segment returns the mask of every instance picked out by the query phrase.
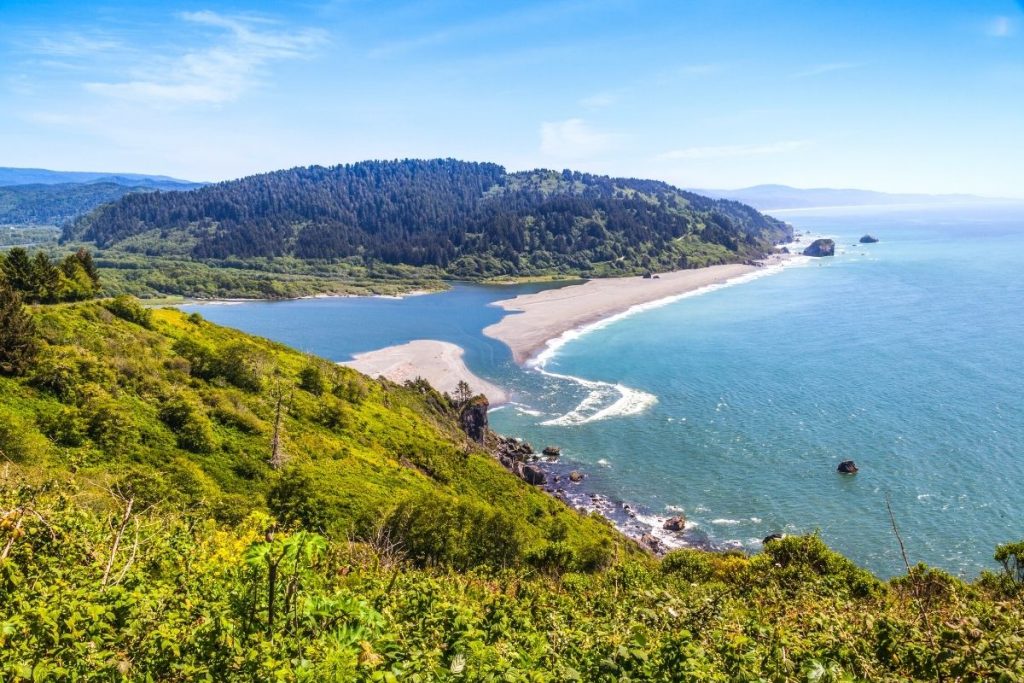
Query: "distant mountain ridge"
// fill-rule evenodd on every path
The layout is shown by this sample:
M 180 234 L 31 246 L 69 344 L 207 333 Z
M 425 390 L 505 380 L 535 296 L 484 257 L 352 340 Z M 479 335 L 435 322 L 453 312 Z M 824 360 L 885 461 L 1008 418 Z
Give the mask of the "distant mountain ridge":
M 598 176 L 571 171 L 538 170 L 510 173 L 497 164 L 437 159 L 374 161 L 328 167 L 314 166 L 277 171 L 211 185 L 190 192 L 130 194 L 67 225 L 62 240 L 92 242 L 101 248 L 212 261 L 290 257 L 308 261 L 345 260 L 370 267 L 376 264 L 437 268 L 449 276 L 464 278 L 558 274 L 597 276 L 684 268 L 759 258 L 792 235 L 791 227 L 736 201 L 711 199 L 658 181 Z
M 0 186 L 81 184 L 90 183 L 108 183 L 124 186 L 166 190 L 184 190 L 196 188 L 206 184 L 173 178 L 168 176 L 128 173 L 114 173 L 67 171 L 56 171 L 47 169 L 29 168 L 0 167 Z
M 918 204 L 944 204 L 1013 201 L 1005 199 L 990 198 L 967 194 L 925 194 L 889 193 L 856 189 L 812 188 L 805 189 L 776 184 L 765 184 L 734 190 L 710 189 L 696 189 L 692 191 L 712 197 L 740 201 L 760 210 L 847 206 Z

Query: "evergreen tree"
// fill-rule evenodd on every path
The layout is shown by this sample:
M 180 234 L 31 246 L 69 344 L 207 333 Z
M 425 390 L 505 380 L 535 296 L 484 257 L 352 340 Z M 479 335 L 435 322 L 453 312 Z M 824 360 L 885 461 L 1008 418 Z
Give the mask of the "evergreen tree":
M 37 353 L 38 347 L 34 322 L 24 309 L 19 295 L 4 280 L 0 278 L 0 374 L 20 374 L 25 371 Z
M 3 261 L 2 267 L 3 273 L 10 287 L 19 292 L 31 292 L 34 283 L 32 263 L 26 250 L 20 247 L 16 247 L 9 250 L 6 257 Z

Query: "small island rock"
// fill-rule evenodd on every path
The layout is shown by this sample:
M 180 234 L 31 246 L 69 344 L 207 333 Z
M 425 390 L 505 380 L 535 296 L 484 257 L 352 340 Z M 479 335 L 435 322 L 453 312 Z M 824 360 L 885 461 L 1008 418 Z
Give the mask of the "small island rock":
M 859 242 L 863 244 L 875 243 L 879 242 L 879 239 L 869 234 L 866 234 L 860 238 Z
M 838 473 L 850 474 L 854 474 L 858 472 L 858 468 L 853 460 L 847 460 L 840 463 L 837 469 Z
M 544 456 L 555 458 L 560 457 L 560 448 L 557 446 L 549 445 L 544 448 L 542 452 Z
M 835 252 L 835 244 L 833 240 L 825 238 L 821 238 L 813 241 L 808 247 L 803 250 L 803 255 L 814 257 L 822 257 L 833 256 Z
M 575 470 L 569 473 L 568 477 L 571 482 L 576 483 L 580 482 L 584 479 L 584 475 L 580 472 Z

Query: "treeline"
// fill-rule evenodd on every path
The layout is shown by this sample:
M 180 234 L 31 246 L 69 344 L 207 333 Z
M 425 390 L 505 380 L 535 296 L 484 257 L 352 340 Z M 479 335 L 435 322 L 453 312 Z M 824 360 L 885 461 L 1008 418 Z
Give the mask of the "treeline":
M 84 300 L 94 297 L 100 289 L 100 279 L 90 251 L 82 249 L 57 262 L 44 252 L 38 250 L 33 257 L 23 248 L 17 247 L 9 250 L 5 255 L 0 253 L 0 288 L 5 286 L 18 293 L 21 299 L 28 303 L 53 303 Z
M 446 160 L 369 161 L 344 166 L 296 168 L 226 182 L 189 192 L 135 194 L 103 207 L 66 228 L 62 239 L 92 241 L 104 249 L 117 245 L 155 255 L 163 253 L 161 243 L 189 241 L 193 259 L 216 259 L 294 256 L 308 260 L 352 259 L 365 266 L 375 263 L 433 266 L 458 276 L 517 275 L 563 270 L 589 271 L 597 264 L 612 264 L 618 269 L 703 266 L 709 257 L 720 261 L 759 256 L 790 234 L 789 226 L 737 202 L 711 199 L 655 181 L 603 177 L 571 171 L 506 172 L 500 165 Z
M 110 182 L 96 183 L 64 183 L 52 185 L 35 184 L 0 187 L 0 224 L 31 225 L 61 225 L 94 209 L 98 206 L 116 200 L 129 193 L 150 191 L 144 187 L 132 187 Z

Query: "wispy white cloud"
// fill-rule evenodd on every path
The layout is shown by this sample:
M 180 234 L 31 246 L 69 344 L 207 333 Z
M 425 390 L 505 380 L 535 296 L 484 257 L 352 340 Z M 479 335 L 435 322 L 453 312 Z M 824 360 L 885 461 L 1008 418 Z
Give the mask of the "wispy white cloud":
M 326 41 L 326 34 L 318 29 L 284 30 L 265 20 L 225 16 L 211 11 L 180 13 L 179 18 L 189 23 L 223 30 L 222 38 L 214 44 L 188 50 L 181 54 L 152 58 L 148 67 L 134 70 L 128 80 L 116 82 L 90 82 L 85 84 L 86 89 L 96 94 L 154 104 L 167 103 L 187 104 L 192 103 L 220 104 L 236 100 L 259 79 L 261 68 L 274 61 L 310 57 L 314 48 Z
M 519 8 L 498 15 L 451 25 L 438 30 L 411 37 L 398 39 L 380 45 L 369 52 L 370 56 L 376 58 L 394 57 L 426 48 L 435 47 L 455 42 L 477 39 L 490 35 L 505 33 L 526 27 L 549 24 L 560 20 L 569 15 L 579 12 L 593 10 L 596 3 L 592 0 L 566 0 L 562 2 L 541 3 L 539 7 Z
M 562 121 L 542 123 L 540 129 L 541 144 L 540 149 L 544 155 L 565 159 L 576 159 L 591 157 L 614 148 L 620 136 L 599 130 L 579 118 L 571 118 Z
M 63 35 L 42 37 L 28 49 L 37 54 L 53 57 L 80 57 L 89 56 L 116 51 L 124 47 L 120 41 L 109 37 L 79 34 L 67 34 Z
M 781 154 L 797 150 L 809 146 L 812 142 L 808 140 L 788 140 L 775 143 L 692 147 L 668 151 L 659 155 L 658 159 L 669 160 L 697 160 L 763 156 Z
M 1017 22 L 1012 18 L 1008 16 L 998 16 L 987 23 L 985 31 L 989 36 L 999 38 L 1004 38 L 1013 36 L 1017 30 Z
M 616 103 L 619 97 L 614 93 L 606 91 L 604 92 L 596 93 L 590 96 L 583 98 L 579 101 L 580 106 L 590 109 L 596 109 L 608 107 Z
M 834 72 L 855 69 L 864 65 L 862 63 L 854 62 L 832 62 L 815 65 L 806 69 L 791 74 L 791 78 L 799 79 L 812 77 Z

